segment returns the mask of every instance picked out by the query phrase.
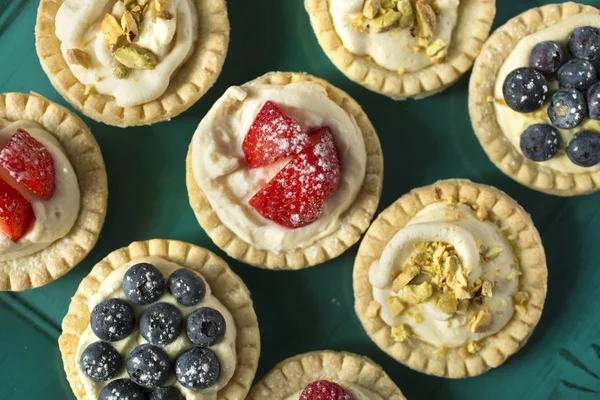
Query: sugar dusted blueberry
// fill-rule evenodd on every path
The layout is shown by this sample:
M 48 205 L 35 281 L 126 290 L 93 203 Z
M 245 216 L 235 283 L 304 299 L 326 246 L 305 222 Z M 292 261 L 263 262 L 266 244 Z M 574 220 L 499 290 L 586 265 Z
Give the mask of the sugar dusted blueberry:
M 171 293 L 177 300 L 181 304 L 185 306 L 194 306 L 200 303 L 204 299 L 206 292 L 206 286 L 202 278 L 192 271 L 185 268 L 181 268 L 172 273 L 168 281 L 168 286 Z
M 584 60 L 572 59 L 560 67 L 557 73 L 557 75 L 561 88 L 572 88 L 581 91 L 585 91 L 595 83 L 597 82 L 597 71 L 593 64 Z
M 587 93 L 587 97 L 588 111 L 589 118 L 596 120 L 600 120 L 600 82 L 590 87 Z
M 557 42 L 551 41 L 545 41 L 537 44 L 533 49 L 530 55 L 530 66 L 537 71 L 547 76 L 555 73 L 562 64 L 564 59 L 564 55 L 562 47 Z
M 177 389 L 172 387 L 166 387 L 164 388 L 158 388 L 151 392 L 149 396 L 149 400 L 186 400 Z
M 103 388 L 99 395 L 98 400 L 147 400 L 147 394 L 143 390 L 143 389 L 128 379 L 119 379 L 110 382 Z
M 130 335 L 133 331 L 135 327 L 135 314 L 133 309 L 126 301 L 119 299 L 107 299 L 95 306 L 91 314 L 90 321 L 90 325 L 92 330 L 97 337 L 104 341 L 113 342 L 121 340 Z
M 216 382 L 220 375 L 220 363 L 215 353 L 208 349 L 199 347 L 195 347 L 181 354 L 177 359 L 175 363 L 175 372 L 177 380 L 181 385 L 189 389 L 195 390 L 208 388 Z
M 165 383 L 171 370 L 171 363 L 167 354 L 159 347 L 149 344 L 143 344 L 133 349 L 130 354 L 126 364 L 127 371 L 132 381 L 138 385 L 148 389 L 156 388 Z
M 521 136 L 520 141 L 520 146 L 523 153 L 530 160 L 538 162 L 546 161 L 555 156 L 561 145 L 561 138 L 556 129 L 549 125 L 540 124 L 536 124 L 528 127 Z
M 165 279 L 159 270 L 154 266 L 148 263 L 138 263 L 130 268 L 124 275 L 122 287 L 126 297 L 135 304 L 149 304 L 158 300 L 161 296 L 164 290 L 165 284 Z
M 567 155 L 572 162 L 577 165 L 583 167 L 592 167 L 599 163 L 600 163 L 600 134 L 592 131 L 581 131 L 573 137 L 567 148 Z
M 582 93 L 575 89 L 560 89 L 552 95 L 550 103 L 548 107 L 548 115 L 554 126 L 563 129 L 572 129 L 581 123 L 587 114 L 587 106 L 585 97 Z
M 162 347 L 174 341 L 179 335 L 183 328 L 183 318 L 181 312 L 173 305 L 166 303 L 157 303 L 150 306 L 142 315 L 140 319 L 140 329 L 141 335 L 150 343 Z
M 106 381 L 112 378 L 118 373 L 122 366 L 122 358 L 118 351 L 114 349 L 113 346 L 106 342 L 95 342 L 86 347 L 81 356 L 80 365 L 82 370 L 89 378 L 97 382 Z
M 543 106 L 548 96 L 549 88 L 546 78 L 540 73 L 531 68 L 518 68 L 510 73 L 507 77 L 503 85 L 503 93 L 505 101 L 510 108 L 521 113 L 529 113 L 534 111 Z
M 600 59 L 600 30 L 594 27 L 588 26 L 576 28 L 572 33 L 568 42 L 568 47 L 571 54 L 576 58 L 589 61 L 594 62 Z
M 193 343 L 200 346 L 207 347 L 215 345 L 224 337 L 226 330 L 226 323 L 224 318 L 220 312 L 212 308 L 204 307 L 196 310 L 189 315 L 186 324 L 186 329 L 188 337 Z

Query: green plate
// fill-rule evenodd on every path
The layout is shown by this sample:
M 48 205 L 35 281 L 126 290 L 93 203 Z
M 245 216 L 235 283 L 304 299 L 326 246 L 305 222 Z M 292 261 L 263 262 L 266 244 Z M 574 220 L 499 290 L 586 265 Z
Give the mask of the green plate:
M 109 181 L 109 207 L 105 227 L 93 252 L 73 271 L 48 286 L 22 293 L 0 294 L 0 400 L 74 399 L 64 374 L 57 343 L 61 321 L 81 279 L 109 252 L 137 240 L 156 238 L 178 239 L 204 246 L 223 256 L 250 287 L 260 321 L 263 349 L 257 377 L 261 377 L 282 359 L 304 352 L 321 349 L 346 350 L 369 356 L 383 366 L 409 399 L 600 399 L 600 315 L 597 304 L 600 297 L 600 194 L 570 199 L 557 198 L 532 191 L 505 177 L 488 159 L 474 136 L 467 111 L 468 76 L 440 95 L 421 101 L 395 102 L 350 82 L 329 62 L 317 42 L 301 0 L 231 0 L 229 6 L 232 33 L 230 50 L 222 75 L 206 96 L 188 111 L 172 121 L 148 127 L 121 129 L 106 126 L 84 118 L 98 139 L 106 161 Z M 189 205 L 185 183 L 185 155 L 197 123 L 229 85 L 240 84 L 272 70 L 305 71 L 326 79 L 351 94 L 364 108 L 378 131 L 385 155 L 385 180 L 380 210 L 411 189 L 439 179 L 461 177 L 496 186 L 514 197 L 531 213 L 543 239 L 548 256 L 549 292 L 544 314 L 529 343 L 503 366 L 476 378 L 460 380 L 434 378 L 410 370 L 385 355 L 367 337 L 353 310 L 352 269 L 356 246 L 336 260 L 301 272 L 270 272 L 249 267 L 224 256 L 199 227 Z M 0 91 L 36 92 L 66 105 L 42 71 L 33 45 L 37 0 L 0 0 Z M 496 27 L 524 10 L 547 3 L 540 0 L 499 0 Z M 583 2 L 600 7 L 600 0 Z

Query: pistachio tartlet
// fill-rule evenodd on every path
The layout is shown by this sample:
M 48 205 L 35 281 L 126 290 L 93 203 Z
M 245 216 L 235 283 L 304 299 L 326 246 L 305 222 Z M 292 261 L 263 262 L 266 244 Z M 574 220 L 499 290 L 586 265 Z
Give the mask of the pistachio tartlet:
M 595 63 L 600 56 L 600 12 L 596 8 L 570 2 L 548 5 L 529 10 L 509 21 L 495 32 L 486 43 L 482 52 L 476 61 L 470 84 L 469 97 L 469 109 L 474 130 L 482 146 L 493 163 L 507 175 L 522 184 L 538 191 L 561 196 L 571 196 L 591 193 L 600 190 L 600 114 L 598 98 L 600 87 Z
M 440 92 L 449 87 L 470 69 L 490 31 L 496 10 L 494 0 L 304 0 L 314 30 L 321 46 L 330 59 L 348 78 L 369 89 L 397 100 L 426 97 Z
M 334 400 L 405 400 L 403 394 L 382 368 L 369 359 L 365 357 L 346 352 L 318 351 L 295 356 L 280 363 L 251 389 L 248 400 L 305 400 L 330 398 Z
M 106 213 L 108 191 L 106 171 L 99 146 L 86 124 L 73 113 L 55 103 L 35 94 L 7 93 L 0 96 L 0 290 L 19 291 L 41 286 L 59 278 L 78 264 L 94 247 L 103 225 Z
M 356 311 L 367 333 L 378 346 L 396 360 L 420 372 L 443 377 L 458 378 L 478 375 L 498 366 L 524 345 L 540 319 L 547 291 L 547 272 L 545 255 L 540 237 L 529 216 L 515 201 L 498 189 L 464 180 L 448 180 L 411 191 L 381 213 L 369 229 L 359 249 L 354 268 L 354 287 Z
M 42 67 L 53 85 L 70 104 L 94 120 L 119 127 L 150 124 L 171 119 L 189 108 L 214 84 L 222 68 L 229 44 L 229 24 L 225 0 L 41 0 L 38 10 L 36 29 L 36 48 Z
M 72 389 L 79 400 L 100 400 L 145 398 L 147 390 L 151 392 L 151 398 L 184 398 L 190 400 L 243 400 L 248 393 L 257 368 L 260 351 L 260 340 L 257 319 L 248 290 L 239 277 L 233 273 L 224 261 L 206 249 L 182 242 L 156 239 L 144 242 L 137 242 L 113 252 L 97 264 L 81 283 L 71 302 L 68 313 L 63 320 L 59 344 L 66 373 Z
M 325 81 L 306 74 L 273 72 L 240 86 L 231 87 L 215 104 L 198 126 L 189 149 L 187 159 L 187 184 L 190 202 L 200 224 L 217 245 L 233 257 L 254 266 L 270 269 L 299 269 L 316 265 L 338 256 L 359 240 L 360 236 L 367 228 L 376 210 L 382 188 L 383 158 L 378 137 L 366 114 L 350 96 Z

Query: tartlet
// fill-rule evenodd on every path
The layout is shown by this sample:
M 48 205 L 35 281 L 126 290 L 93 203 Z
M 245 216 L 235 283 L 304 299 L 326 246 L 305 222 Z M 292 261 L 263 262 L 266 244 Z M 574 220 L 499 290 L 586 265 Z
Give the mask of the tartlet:
M 360 236 L 367 228 L 376 210 L 381 193 L 383 170 L 383 158 L 378 137 L 366 114 L 350 96 L 321 79 L 306 74 L 272 72 L 239 87 L 231 87 L 211 110 L 200 124 L 195 134 L 187 157 L 186 178 L 190 203 L 200 224 L 215 243 L 232 257 L 254 266 L 270 269 L 299 269 L 316 265 L 338 256 L 359 240 Z M 320 130 L 310 137 L 334 138 L 310 147 L 303 152 L 323 146 L 332 153 L 331 141 L 341 155 L 332 156 L 338 165 L 338 170 L 323 171 L 327 188 L 333 180 L 338 187 L 325 201 L 320 182 L 305 188 L 317 197 L 325 211 L 311 208 L 312 222 L 306 226 L 307 221 L 273 205 L 283 194 L 267 201 L 262 200 L 262 206 L 248 206 L 277 179 L 269 181 L 278 170 L 282 173 L 304 156 L 298 147 L 311 144 L 305 131 L 330 122 L 332 126 L 323 137 Z M 277 115 L 297 142 L 291 145 L 284 140 L 277 150 L 291 150 L 272 164 L 274 157 L 265 160 L 267 152 L 256 146 L 246 155 L 249 133 L 260 134 L 261 130 L 255 128 L 257 123 L 264 122 L 267 115 Z M 271 100 L 285 103 L 290 97 L 310 108 L 311 115 L 299 116 L 304 110 L 291 106 L 282 111 Z M 306 123 L 301 128 L 286 112 Z M 248 164 L 261 162 L 261 166 L 252 170 Z M 300 221 L 299 229 L 286 227 Z M 328 156 L 310 153 L 312 159 Z M 211 190 L 212 202 L 207 196 L 207 190 Z M 262 140 L 254 135 L 251 140 Z M 292 186 L 283 185 L 283 190 Z
M 103 225 L 106 213 L 108 192 L 106 171 L 100 149 L 94 137 L 83 121 L 67 109 L 36 94 L 7 93 L 0 95 L 0 130 L 7 135 L 3 139 L 3 146 L 15 148 L 8 144 L 11 135 L 14 145 L 17 134 L 27 142 L 25 149 L 36 146 L 35 153 L 24 151 L 37 159 L 16 161 L 16 167 L 23 168 L 19 163 L 24 161 L 26 173 L 22 175 L 10 171 L 12 178 L 25 185 L 15 186 L 21 195 L 13 192 L 21 201 L 20 213 L 34 205 L 34 209 L 44 208 L 44 214 L 38 214 L 29 227 L 19 233 L 20 239 L 13 238 L 12 244 L 4 248 L 14 248 L 19 253 L 0 261 L 0 290 L 18 291 L 42 286 L 64 275 L 79 263 L 94 247 Z M 42 193 L 48 189 L 25 182 L 32 177 L 30 167 L 40 160 L 37 155 L 48 152 L 43 146 L 51 146 L 50 164 L 57 166 L 56 175 L 52 179 L 50 192 Z M 29 136 L 42 141 L 42 148 L 39 142 L 29 143 Z M 11 166 L 2 154 L 4 167 Z M 48 220 L 53 226 L 45 226 Z M 56 189 L 52 186 L 57 179 Z M 3 197 L 7 193 L 3 187 Z M 4 180 L 11 179 L 3 175 Z M 22 240 L 31 240 L 28 244 Z
M 345 352 L 323 351 L 317 351 L 295 356 L 283 361 L 277 365 L 253 387 L 247 400 L 290 400 L 299 395 L 306 386 L 316 381 L 333 381 L 345 388 L 352 387 L 352 394 L 356 395 L 356 391 L 364 396 L 366 395 L 360 392 L 365 389 L 369 392 L 366 397 L 358 397 L 373 400 L 405 400 L 403 394 L 382 368 L 369 359 L 365 357 Z M 378 397 L 369 397 L 369 393 Z
M 319 43 L 334 65 L 350 79 L 368 89 L 395 99 L 422 98 L 438 93 L 449 87 L 470 69 L 490 31 L 496 11 L 495 0 L 483 0 L 439 1 L 420 0 L 416 2 L 407 0 L 355 0 L 343 3 L 338 0 L 305 0 L 305 5 Z M 387 23 L 393 21 L 393 25 L 386 27 Z
M 260 351 L 260 339 L 257 319 L 248 290 L 239 277 L 232 272 L 224 261 L 206 249 L 178 241 L 156 239 L 144 242 L 137 242 L 113 252 L 97 264 L 81 283 L 73 298 L 62 324 L 63 333 L 58 340 L 66 374 L 72 389 L 79 400 L 93 400 L 110 385 L 122 380 L 132 389 L 142 391 L 132 381 L 149 389 L 156 390 L 156 386 L 174 388 L 178 391 L 183 391 L 188 399 L 216 398 L 242 400 L 248 393 L 257 368 Z M 130 365 L 134 351 L 145 346 L 153 347 L 154 351 L 177 359 L 173 372 L 168 361 L 165 365 L 168 376 L 160 376 L 161 382 L 153 381 L 159 374 L 144 373 L 146 366 L 135 368 L 136 362 Z M 204 373 L 182 373 L 181 357 L 191 350 L 212 354 L 212 363 L 217 356 L 216 378 L 210 365 L 200 368 Z M 161 318 L 161 324 L 146 323 L 150 309 L 158 304 L 166 304 L 176 308 L 185 317 L 186 323 L 179 319 L 179 329 L 171 331 L 170 325 Z M 109 362 L 96 369 L 88 345 L 101 343 L 113 353 L 116 347 L 120 362 Z M 130 327 L 122 313 L 116 315 L 117 322 L 104 316 L 109 314 L 104 305 L 108 301 L 120 301 L 123 308 L 134 310 Z M 218 330 L 218 319 L 193 319 L 192 315 L 208 306 L 220 311 L 222 324 Z M 183 280 L 191 276 L 205 284 L 199 286 Z M 142 283 L 138 287 L 135 276 L 140 277 Z M 140 343 L 129 355 L 124 353 Z M 159 276 L 161 283 L 152 275 L 153 271 Z M 156 293 L 152 293 L 157 287 L 162 288 Z M 98 324 L 97 315 L 103 316 Z M 95 383 L 89 376 L 97 377 Z M 140 267 L 142 272 L 133 272 Z M 136 331 L 139 322 L 140 332 Z
M 71 68 L 78 68 L 78 73 L 85 74 L 88 70 L 82 70 L 81 65 L 90 64 L 90 55 L 77 48 L 61 50 L 61 41 L 57 35 L 56 16 L 65 0 L 54 1 L 42 0 L 39 5 L 36 26 L 36 48 L 42 66 L 56 90 L 72 105 L 87 116 L 97 121 L 120 127 L 151 124 L 171 119 L 186 110 L 208 91 L 220 74 L 228 49 L 230 29 L 225 0 L 193 0 L 189 3 L 181 1 L 177 4 L 195 5 L 197 15 L 196 23 L 187 21 L 193 27 L 185 26 L 186 32 L 172 36 L 173 40 L 192 40 L 197 29 L 197 39 L 190 44 L 190 53 L 176 61 L 177 65 L 168 73 L 167 86 L 153 89 L 157 92 L 146 101 L 131 102 L 129 97 L 144 92 L 154 79 L 149 74 L 144 83 L 138 85 L 132 84 L 132 91 L 124 93 L 122 106 L 112 94 L 101 94 L 97 87 L 104 76 L 105 80 L 112 79 L 111 74 L 103 73 L 96 81 L 84 84 L 76 77 Z M 144 14 L 134 12 L 128 23 L 135 24 L 134 28 L 125 25 L 125 21 L 112 20 L 112 27 L 117 30 L 123 23 L 123 31 L 133 34 L 132 47 L 136 47 L 145 27 L 154 26 L 152 21 L 146 25 L 135 22 L 145 18 L 146 13 L 161 15 L 153 20 L 171 23 L 181 18 L 193 18 L 188 11 L 165 12 L 152 5 L 170 3 L 163 0 L 140 0 Z M 74 24 L 75 16 L 85 21 L 85 16 L 78 15 L 80 7 L 76 5 L 69 10 L 73 15 L 67 16 L 68 23 L 61 24 L 60 31 L 68 29 L 68 24 Z M 149 37 L 143 44 L 149 43 L 148 47 L 157 46 L 156 41 L 165 33 L 161 31 L 153 37 Z M 136 74 L 149 72 L 136 66 L 131 69 L 131 75 L 138 79 Z M 111 91 L 124 90 L 119 88 L 121 80 L 112 85 Z M 99 14 L 99 19 L 89 22 L 98 26 L 103 17 Z M 93 67 L 99 67 L 98 57 L 92 60 Z M 123 35 L 117 46 L 128 43 Z M 137 2 L 126 1 L 129 8 Z M 164 57 L 172 55 L 167 48 Z M 102 66 L 109 65 L 109 61 L 103 60 Z M 85 9 L 95 10 L 89 3 Z M 101 40 L 103 32 L 99 31 L 97 37 Z M 159 56 L 158 67 L 163 60 L 163 56 Z M 114 0 L 115 5 L 124 0 Z M 95 51 L 100 51 L 96 45 Z
M 541 316 L 547 291 L 547 272 L 545 255 L 540 237 L 529 216 L 515 201 L 498 189 L 464 180 L 448 180 L 411 191 L 381 213 L 372 225 L 361 244 L 356 260 L 353 274 L 356 312 L 367 333 L 380 348 L 396 360 L 417 371 L 442 377 L 459 378 L 479 375 L 502 364 L 526 343 Z
M 581 129 L 589 129 L 597 134 L 600 130 L 597 121 L 589 119 L 588 115 L 573 129 L 558 129 L 552 124 L 546 109 L 553 95 L 555 87 L 551 79 L 556 73 L 552 71 L 540 75 L 535 71 L 531 73 L 536 77 L 542 76 L 544 93 L 536 110 L 520 113 L 512 110 L 506 102 L 502 87 L 508 74 L 520 66 L 526 73 L 534 70 L 529 57 L 533 47 L 543 41 L 556 41 L 564 54 L 560 58 L 564 61 L 573 56 L 566 45 L 569 38 L 576 28 L 591 25 L 595 28 L 600 27 L 599 10 L 591 6 L 569 3 L 547 5 L 529 10 L 513 18 L 491 35 L 475 63 L 469 90 L 469 109 L 472 123 L 477 137 L 491 161 L 504 173 L 521 184 L 542 192 L 560 196 L 571 196 L 591 193 L 600 189 L 600 164 L 590 167 L 581 167 L 570 161 L 567 155 L 568 145 Z M 547 142 L 550 146 L 542 146 L 541 154 L 535 154 L 539 148 L 531 149 L 531 143 L 524 142 L 524 128 L 542 124 L 554 137 Z M 498 111 L 503 115 L 498 117 Z

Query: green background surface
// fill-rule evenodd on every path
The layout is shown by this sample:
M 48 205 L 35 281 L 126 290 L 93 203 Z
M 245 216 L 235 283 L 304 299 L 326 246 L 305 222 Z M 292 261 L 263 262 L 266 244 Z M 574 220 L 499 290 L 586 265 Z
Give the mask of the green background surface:
M 70 273 L 47 286 L 22 293 L 0 294 L 0 400 L 74 399 L 64 374 L 57 344 L 61 321 L 81 279 L 109 252 L 137 240 L 160 238 L 178 239 L 204 246 L 224 257 L 247 284 L 252 293 L 261 328 L 262 352 L 257 379 L 269 371 L 277 362 L 302 352 L 321 349 L 346 350 L 369 356 L 383 366 L 409 399 L 600 399 L 600 317 L 597 304 L 600 297 L 600 195 L 566 199 L 541 194 L 521 186 L 504 176 L 487 158 L 473 134 L 467 111 L 468 76 L 447 91 L 424 101 L 394 102 L 350 82 L 331 64 L 318 45 L 301 0 L 229 0 L 229 10 L 232 32 L 229 54 L 218 82 L 194 107 L 172 121 L 148 127 L 121 129 L 106 126 L 85 118 L 103 149 L 109 180 L 109 204 L 106 224 L 96 247 L 84 261 Z M 190 208 L 185 185 L 185 155 L 194 130 L 214 101 L 231 85 L 240 84 L 272 70 L 310 72 L 349 92 L 364 108 L 378 131 L 385 155 L 385 178 L 380 210 L 411 189 L 440 179 L 461 177 L 496 186 L 517 199 L 530 212 L 542 236 L 547 253 L 549 272 L 549 294 L 541 321 L 526 347 L 501 367 L 476 378 L 461 380 L 440 379 L 414 372 L 386 356 L 368 339 L 353 310 L 352 271 L 356 246 L 337 259 L 308 270 L 296 272 L 271 272 L 252 268 L 225 256 L 199 227 Z M 0 0 L 0 91 L 37 92 L 66 106 L 43 72 L 33 47 L 37 0 Z M 495 27 L 530 7 L 544 5 L 545 1 L 499 0 Z M 600 0 L 584 2 L 600 7 Z

